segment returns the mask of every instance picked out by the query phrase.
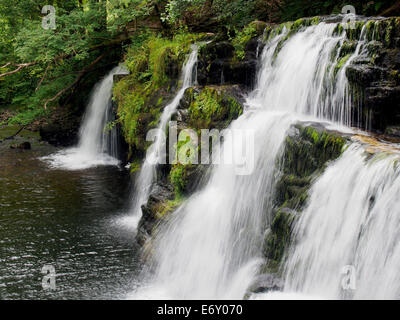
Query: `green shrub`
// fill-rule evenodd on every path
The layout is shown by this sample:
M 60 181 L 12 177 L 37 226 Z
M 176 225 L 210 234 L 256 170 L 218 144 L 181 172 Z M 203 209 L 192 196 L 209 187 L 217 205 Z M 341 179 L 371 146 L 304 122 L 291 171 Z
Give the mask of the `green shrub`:
M 240 31 L 236 33 L 236 36 L 232 39 L 232 43 L 235 49 L 235 57 L 239 60 L 243 60 L 245 56 L 245 47 L 248 42 L 257 35 L 257 30 L 254 24 L 252 23 L 251 23 Z

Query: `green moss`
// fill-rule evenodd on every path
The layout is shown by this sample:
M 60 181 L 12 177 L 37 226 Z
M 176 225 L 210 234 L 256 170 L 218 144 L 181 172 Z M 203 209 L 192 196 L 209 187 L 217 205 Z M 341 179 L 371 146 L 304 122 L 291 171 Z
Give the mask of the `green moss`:
M 184 180 L 185 172 L 185 166 L 180 164 L 178 164 L 173 166 L 170 173 L 170 178 L 171 182 L 174 187 L 175 193 L 177 197 L 181 196 L 184 190 L 185 186 L 185 178 Z
M 176 196 L 176 198 L 172 200 L 169 200 L 162 205 L 157 212 L 157 218 L 160 219 L 164 218 L 167 214 L 171 213 L 174 211 L 184 202 L 185 198 L 181 196 Z
M 126 140 L 130 147 L 130 155 L 133 149 L 144 151 L 147 145 L 145 139 L 145 135 L 148 129 L 156 126 L 163 106 L 164 97 L 171 87 L 171 82 L 176 82 L 179 71 L 187 55 L 190 51 L 190 45 L 198 39 L 194 34 L 181 33 L 177 34 L 172 38 L 163 38 L 150 33 L 146 33 L 140 37 L 138 37 L 126 53 L 125 64 L 130 71 L 129 76 L 125 77 L 115 85 L 113 90 L 114 98 L 118 106 L 118 117 Z
M 199 93 L 192 91 L 187 92 L 192 98 L 189 109 L 190 118 L 190 122 L 193 127 L 199 129 L 203 129 L 210 128 L 216 122 L 224 121 L 224 122 L 228 123 L 240 116 L 243 111 L 242 105 L 234 98 L 225 94 L 220 90 L 210 87 L 206 87 Z
M 296 216 L 292 213 L 288 211 L 282 210 L 278 210 L 272 222 L 271 227 L 271 231 L 267 235 L 265 240 L 264 255 L 268 260 L 268 264 L 267 266 L 270 272 L 277 272 L 279 268 L 280 263 L 278 262 L 282 261 L 286 250 L 291 240 L 292 226 Z
M 344 41 L 341 47 L 340 48 L 339 57 L 343 58 L 350 54 L 353 54 L 355 51 L 357 46 L 357 42 L 355 41 Z
M 323 172 L 328 162 L 337 159 L 342 153 L 346 144 L 346 140 L 340 136 L 323 130 L 318 130 L 310 126 L 305 127 L 301 125 L 296 125 L 297 132 L 293 135 L 287 137 L 285 143 L 285 149 L 283 157 L 283 161 L 278 163 L 281 173 L 281 175 L 276 185 L 274 197 L 275 214 L 273 217 L 270 229 L 266 236 L 264 243 L 264 254 L 267 259 L 267 263 L 264 269 L 270 272 L 278 272 L 282 261 L 284 260 L 286 250 L 291 240 L 292 224 L 306 204 L 309 190 L 314 179 Z
M 314 144 L 315 150 L 320 153 L 320 164 L 332 159 L 335 159 L 340 156 L 343 151 L 343 147 L 346 145 L 346 141 L 343 137 L 333 134 L 329 133 L 326 131 L 319 132 L 314 128 L 311 127 L 303 128 L 300 127 L 301 132 L 301 136 L 306 139 L 311 140 Z
M 0 127 L 0 141 L 11 136 L 14 136 L 21 128 L 21 126 L 15 125 L 6 125 L 8 126 L 4 126 Z M 18 137 L 19 136 L 29 139 L 30 138 L 37 139 L 41 138 L 39 132 L 35 132 L 25 129 L 24 129 L 18 133 Z
M 308 18 L 301 18 L 297 20 L 291 24 L 290 29 L 292 31 L 297 31 L 304 27 L 312 26 L 313 22 L 317 22 L 318 25 L 319 21 L 318 17 L 312 19 Z
M 275 37 L 281 33 L 285 25 L 281 24 L 277 26 L 267 26 L 264 32 L 263 37 L 263 41 L 266 42 L 267 42 Z
M 368 40 L 368 41 L 372 41 L 373 39 L 373 37 L 375 29 L 375 21 L 369 21 L 368 23 L 367 21 L 366 28 L 366 32 L 367 32 L 366 36 Z
M 390 77 L 392 81 L 396 83 L 398 86 L 400 83 L 400 71 L 398 70 L 392 70 L 390 73 Z
M 340 70 L 341 70 L 350 58 L 352 55 L 353 54 L 348 54 L 346 55 L 340 59 L 339 60 L 337 64 L 335 65 L 334 70 L 335 76 L 339 71 Z
M 141 167 L 141 162 L 138 160 L 133 161 L 130 165 L 130 173 L 133 174 L 139 171 Z
M 353 27 L 352 22 L 348 22 L 345 26 L 346 35 L 349 40 L 359 40 L 360 38 L 362 29 L 365 23 L 364 21 L 355 21 Z
M 388 47 L 391 47 L 393 43 L 395 33 L 395 29 L 394 20 L 390 20 L 390 21 L 387 26 L 386 29 L 384 40 L 384 44 Z
M 311 20 L 311 24 L 313 25 L 317 25 L 321 22 L 321 18 L 317 16 L 317 17 L 312 18 Z
M 334 35 L 340 35 L 344 32 L 344 28 L 342 24 L 340 23 L 338 23 L 335 28 L 333 32 Z
M 250 24 L 246 26 L 240 31 L 236 32 L 236 36 L 232 39 L 232 43 L 235 49 L 235 58 L 238 60 L 243 60 L 245 56 L 245 48 L 248 42 L 258 34 L 256 26 L 254 23 L 250 23 Z
M 307 199 L 307 194 L 311 181 L 311 176 L 302 177 L 292 174 L 283 174 L 276 186 L 276 196 L 275 205 L 279 207 L 286 208 L 290 208 L 295 210 L 303 207 Z

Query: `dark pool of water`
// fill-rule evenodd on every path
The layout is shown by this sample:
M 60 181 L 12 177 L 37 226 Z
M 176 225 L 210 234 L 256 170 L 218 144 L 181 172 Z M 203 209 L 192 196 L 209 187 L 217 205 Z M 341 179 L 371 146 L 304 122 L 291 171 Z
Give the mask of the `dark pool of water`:
M 128 215 L 130 180 L 127 170 L 115 167 L 101 167 L 80 171 L 69 171 L 50 169 L 38 158 L 52 151 L 47 148 L 40 150 L 23 151 L 6 148 L 0 149 L 0 299 L 107 299 L 122 298 L 134 287 L 134 276 L 137 272 L 137 251 L 134 240 L 134 232 L 118 224 L 119 218 Z M 56 271 L 56 290 L 46 290 L 42 288 L 42 269 L 44 265 L 53 265 Z

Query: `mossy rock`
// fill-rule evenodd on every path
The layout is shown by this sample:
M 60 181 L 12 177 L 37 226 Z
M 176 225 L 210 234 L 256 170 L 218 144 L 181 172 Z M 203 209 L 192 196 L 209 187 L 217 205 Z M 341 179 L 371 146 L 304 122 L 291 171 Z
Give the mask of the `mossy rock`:
M 284 148 L 283 159 L 277 163 L 278 168 L 281 174 L 276 185 L 273 202 L 275 209 L 269 231 L 266 234 L 264 242 L 264 255 L 267 261 L 263 271 L 277 273 L 283 261 L 288 247 L 291 241 L 292 229 L 297 218 L 307 203 L 308 193 L 312 183 L 324 170 L 328 162 L 337 159 L 342 153 L 348 139 L 335 132 L 328 131 L 318 124 L 307 123 L 303 124 L 299 123 L 292 127 L 286 139 Z
M 255 28 L 244 29 L 243 33 L 239 32 L 236 37 L 228 41 L 213 41 L 201 47 L 199 51 L 198 68 L 198 83 L 201 85 L 212 85 L 239 84 L 249 90 L 252 89 L 257 71 L 257 65 L 258 61 L 256 53 L 259 44 L 257 40 L 257 32 Z
M 294 211 L 284 208 L 277 211 L 271 224 L 271 228 L 270 232 L 266 235 L 265 239 L 264 250 L 264 255 L 267 259 L 269 272 L 277 272 L 279 268 L 279 264 L 282 260 L 284 256 L 286 250 L 291 240 L 292 227 L 294 222 L 296 218 L 296 214 Z
M 187 89 L 181 104 L 179 108 L 188 110 L 187 127 L 188 127 L 200 130 L 201 129 L 222 129 L 227 127 L 231 121 L 236 119 L 243 113 L 242 97 L 242 93 L 239 86 L 208 86 L 204 87 L 195 87 Z

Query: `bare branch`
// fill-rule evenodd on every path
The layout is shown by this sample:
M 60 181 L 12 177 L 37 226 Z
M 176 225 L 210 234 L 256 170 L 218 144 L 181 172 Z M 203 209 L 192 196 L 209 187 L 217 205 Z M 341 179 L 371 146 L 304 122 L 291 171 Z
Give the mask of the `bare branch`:
M 37 64 L 37 62 L 32 62 L 28 63 L 16 64 L 9 63 L 4 66 L 12 65 L 16 67 L 18 67 L 17 68 L 11 71 L 0 74 L 0 78 L 13 74 L 14 74 L 27 67 Z
M 85 69 L 81 71 L 80 71 L 78 76 L 73 83 L 69 86 L 65 88 L 60 91 L 53 97 L 47 100 L 46 101 L 44 105 L 44 109 L 48 109 L 47 108 L 48 103 L 55 101 L 57 99 L 66 92 L 70 90 L 76 86 L 85 75 L 89 72 L 90 72 L 94 65 L 98 63 L 104 56 L 104 54 L 103 54 L 96 59 Z
M 396 14 L 396 10 L 399 10 L 400 8 L 400 1 L 399 1 L 392 6 L 380 14 L 380 16 L 389 16 L 395 14 Z
M 11 62 L 9 62 L 3 66 L 0 67 L 0 69 L 6 68 L 7 66 L 11 65 Z
M 45 78 L 50 67 L 50 63 L 49 63 L 42 77 L 37 86 L 35 90 L 35 92 L 38 91 L 41 86 L 41 85 Z

